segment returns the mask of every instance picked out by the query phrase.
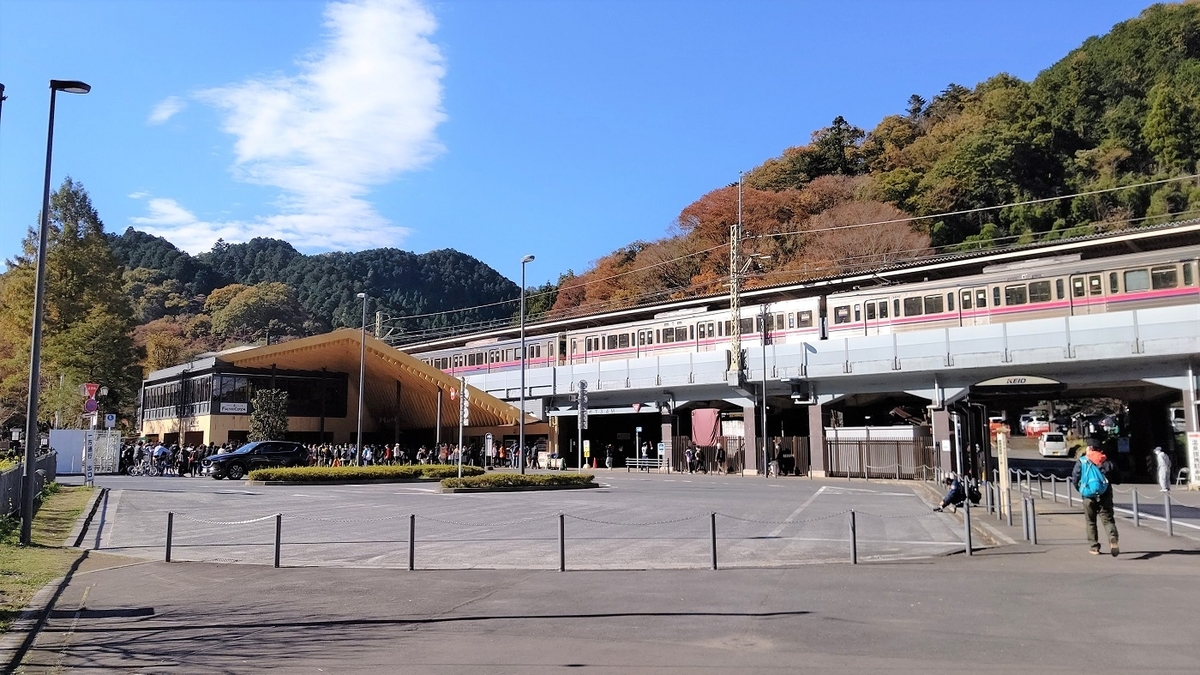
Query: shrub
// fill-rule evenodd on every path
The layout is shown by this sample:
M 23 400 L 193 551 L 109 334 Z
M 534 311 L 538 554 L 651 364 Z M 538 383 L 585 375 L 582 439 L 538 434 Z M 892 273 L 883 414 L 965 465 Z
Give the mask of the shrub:
M 457 476 L 458 465 L 404 465 L 400 466 L 288 467 L 258 469 L 250 472 L 248 479 L 258 481 L 316 482 L 374 480 L 381 481 L 402 481 L 444 478 L 448 476 Z M 477 476 L 484 473 L 481 468 L 473 466 L 463 466 L 463 476 Z
M 442 488 L 499 488 L 541 486 L 565 486 L 594 484 L 594 476 L 590 474 L 528 474 L 506 473 L 492 473 L 461 478 L 447 478 L 441 481 Z

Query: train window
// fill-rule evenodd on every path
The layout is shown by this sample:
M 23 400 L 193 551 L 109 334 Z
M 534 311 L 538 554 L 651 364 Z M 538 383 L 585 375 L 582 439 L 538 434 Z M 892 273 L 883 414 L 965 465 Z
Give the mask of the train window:
M 795 328 L 795 313 L 790 313 L 787 314 L 788 318 L 788 328 Z
M 1138 270 L 1129 270 L 1124 272 L 1125 292 L 1136 292 L 1148 290 L 1151 284 L 1150 271 L 1146 269 L 1140 269 Z
M 922 314 L 922 297 L 910 297 L 903 300 L 904 312 L 904 316 L 918 316 Z
M 987 302 L 986 291 L 983 289 L 978 289 L 976 292 L 976 308 L 987 308 Z
M 462 355 L 453 355 L 453 367 L 457 368 L 463 366 L 463 359 Z
M 530 357 L 528 358 L 535 359 L 541 357 L 541 344 L 530 345 Z
M 1152 289 L 1166 289 L 1178 287 L 1178 273 L 1174 266 L 1151 268 Z
M 682 326 L 675 329 L 675 342 L 684 342 L 688 340 L 688 332 L 687 328 Z
M 655 331 L 655 339 L 658 343 L 669 341 L 662 337 L 661 330 L 657 329 Z
M 1091 275 L 1088 279 L 1089 295 L 1102 295 L 1103 291 L 1102 290 L 1101 279 L 1099 275 Z
M 1085 284 L 1082 278 L 1077 277 L 1072 279 L 1072 295 L 1077 298 L 1085 296 Z
M 1193 267 L 1191 262 L 1187 262 L 1183 264 L 1183 284 L 1186 286 L 1190 286 L 1194 284 Z
M 862 321 L 861 310 L 861 306 L 857 304 L 854 307 L 854 320 L 856 323 Z
M 962 301 L 961 304 L 963 310 L 968 310 L 972 309 L 972 296 L 970 291 L 962 291 L 961 294 Z
M 943 312 L 943 299 L 940 294 L 938 295 L 931 295 L 923 297 L 924 309 L 924 314 L 937 314 Z
M 834 324 L 844 324 L 850 322 L 850 308 L 847 304 L 846 306 L 839 306 L 834 308 Z
M 661 330 L 661 343 L 674 343 L 674 333 L 673 329 L 667 328 Z
M 626 333 L 621 333 L 618 337 L 618 343 L 617 347 L 623 349 L 630 347 L 629 335 Z
M 1119 277 L 1118 273 L 1114 272 L 1110 272 L 1108 276 L 1109 278 L 1109 292 L 1113 294 L 1120 292 L 1119 284 L 1118 281 Z
M 1055 280 L 1056 295 L 1058 300 L 1063 300 L 1065 295 L 1064 286 L 1064 282 L 1062 278 Z
M 777 331 L 784 329 L 784 314 L 780 313 L 781 314 L 776 314 L 775 321 Z
M 1022 305 L 1028 303 L 1028 294 L 1026 286 L 1022 284 L 1020 285 L 1014 285 L 1006 286 L 1004 290 L 1005 306 Z
M 756 316 L 755 319 L 755 325 L 754 329 L 755 333 L 760 333 L 764 332 L 763 326 L 764 324 L 762 316 Z
M 714 322 L 707 322 L 707 334 L 710 338 L 714 336 Z
M 954 299 L 955 295 L 952 291 L 946 294 L 947 310 L 952 312 L 954 309 Z
M 732 321 L 728 320 L 724 322 L 724 335 L 732 335 Z
M 994 286 L 996 287 L 992 287 L 992 294 L 993 306 L 999 307 L 1001 304 L 1001 300 L 1000 295 L 1001 291 L 999 286 Z
M 813 315 L 812 311 L 803 311 L 798 313 L 798 325 L 803 328 L 813 326 Z
M 477 365 L 476 362 L 476 355 L 473 353 L 468 353 L 466 356 L 466 366 L 473 366 Z
M 874 302 L 867 302 L 865 308 L 865 312 L 867 320 L 872 320 L 876 319 L 876 306 Z
M 898 298 L 893 300 L 893 311 L 894 309 L 893 315 L 900 318 L 900 301 Z
M 578 343 L 577 339 L 572 339 L 570 345 L 570 351 L 572 355 L 578 353 Z
M 889 313 L 888 310 L 888 302 L 885 300 L 878 303 L 879 312 L 879 316 L 881 319 L 888 318 Z
M 695 340 L 695 326 L 690 324 L 687 328 L 688 334 L 688 339 Z
M 500 358 L 500 352 L 497 350 L 492 351 L 490 356 L 491 358 L 491 363 L 499 363 L 501 359 Z M 574 344 L 574 339 L 573 342 Z
M 1051 285 L 1049 281 L 1045 281 L 1031 282 L 1028 287 L 1029 302 L 1033 303 L 1044 302 L 1048 302 L 1052 300 Z
M 754 319 L 750 318 L 742 318 L 740 321 L 740 330 L 743 335 L 748 335 L 755 331 L 755 326 Z
M 702 322 L 701 324 L 697 324 L 697 335 L 699 339 L 703 339 L 706 337 L 705 326 Z
M 614 335 L 608 335 L 607 338 L 607 349 L 614 350 L 618 348 L 618 336 Z

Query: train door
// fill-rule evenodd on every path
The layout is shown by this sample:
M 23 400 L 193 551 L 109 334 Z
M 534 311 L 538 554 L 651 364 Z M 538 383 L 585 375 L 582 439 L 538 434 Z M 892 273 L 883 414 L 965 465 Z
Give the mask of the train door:
M 864 300 L 862 309 L 865 335 L 887 334 L 891 332 L 889 309 L 889 299 L 885 297 Z
M 1071 311 L 1073 315 L 1104 313 L 1106 300 L 1104 296 L 1103 279 L 1101 274 L 1075 275 L 1071 276 Z
M 988 304 L 988 293 L 986 287 L 975 287 L 960 290 L 959 295 L 960 303 L 960 318 L 962 326 L 981 325 L 986 325 L 990 322 Z

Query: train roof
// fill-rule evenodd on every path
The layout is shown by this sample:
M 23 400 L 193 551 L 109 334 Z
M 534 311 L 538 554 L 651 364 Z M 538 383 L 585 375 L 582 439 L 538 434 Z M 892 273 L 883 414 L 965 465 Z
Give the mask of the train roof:
M 754 304 L 852 290 L 855 286 L 932 281 L 979 274 L 987 267 L 1010 264 L 1048 256 L 1078 255 L 1083 261 L 1145 251 L 1157 251 L 1195 245 L 1200 235 L 1200 218 L 1116 231 L 1095 233 L 1053 240 L 1010 245 L 1006 247 L 944 253 L 853 272 L 747 289 L 742 292 L 743 303 Z M 728 293 L 721 293 L 653 303 L 599 313 L 553 319 L 525 324 L 526 332 L 529 337 L 637 320 L 652 319 L 656 315 L 706 306 L 713 310 L 728 307 Z M 517 336 L 519 328 L 509 325 L 501 328 L 396 345 L 406 352 L 423 352 L 456 347 L 488 338 L 504 339 Z

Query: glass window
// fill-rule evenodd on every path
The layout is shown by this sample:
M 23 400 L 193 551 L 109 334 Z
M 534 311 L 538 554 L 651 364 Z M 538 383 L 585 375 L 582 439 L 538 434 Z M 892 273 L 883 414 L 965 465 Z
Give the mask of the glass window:
M 655 331 L 647 330 L 645 332 L 646 340 L 646 344 L 650 345 L 654 344 L 655 340 Z
M 1072 279 L 1072 295 L 1077 298 L 1084 297 L 1086 292 L 1084 279 L 1080 277 L 1076 277 Z
M 879 317 L 882 319 L 888 318 L 889 315 L 888 310 L 888 301 L 885 300 L 878 303 L 879 309 Z
M 922 297 L 910 297 L 903 300 L 904 310 L 904 316 L 918 316 L 922 314 Z
M 996 286 L 997 287 L 992 287 L 993 305 L 999 307 L 1001 303 L 1000 287 Z
M 630 346 L 629 335 L 625 333 L 621 333 L 618 337 L 618 343 L 617 347 L 622 349 L 626 349 Z
M 937 295 L 928 295 L 923 298 L 924 308 L 924 314 L 937 314 L 943 312 L 943 297 L 939 294 Z
M 780 313 L 781 314 L 776 314 L 776 318 L 775 322 L 777 331 L 784 329 L 784 314 Z
M 788 328 L 795 328 L 795 313 L 788 313 Z
M 962 310 L 968 310 L 972 309 L 972 297 L 970 291 L 962 291 L 961 295 L 962 301 Z
M 847 304 L 846 306 L 839 306 L 834 308 L 834 324 L 845 324 L 850 322 L 850 308 Z
M 1175 266 L 1165 266 L 1163 267 L 1157 267 L 1150 270 L 1153 289 L 1168 289 L 1178 287 L 1178 274 Z
M 1101 277 L 1098 275 L 1091 275 L 1088 279 L 1089 295 L 1102 295 L 1103 291 L 1101 283 Z
M 683 342 L 688 340 L 688 332 L 687 328 L 682 326 L 675 329 L 675 342 Z
M 800 327 L 813 327 L 813 320 L 812 311 L 803 311 L 798 313 L 798 321 Z
M 1119 277 L 1116 272 L 1110 272 L 1108 276 L 1109 278 L 1109 289 L 1110 293 L 1115 294 L 1119 292 L 1119 285 L 1118 281 Z
M 954 307 L 954 294 L 955 293 L 951 292 L 946 294 L 947 310 L 953 312 L 955 308 Z
M 1056 295 L 1058 300 L 1063 300 L 1065 296 L 1064 286 L 1064 282 L 1062 278 L 1055 280 Z
M 755 332 L 755 320 L 752 318 L 742 318 L 740 321 L 740 327 L 742 335 L 748 335 Z
M 1146 269 L 1141 269 L 1137 270 L 1129 270 L 1124 273 L 1125 288 L 1125 292 L 1136 292 L 1148 290 L 1150 287 L 1150 271 Z
M 613 350 L 618 348 L 618 343 L 617 345 L 618 337 L 614 335 L 607 336 L 607 350 Z
M 1193 267 L 1192 262 L 1187 262 L 1183 264 L 1183 284 L 1186 286 L 1190 286 L 1194 284 Z
M 688 338 L 686 339 L 695 340 L 695 326 L 690 324 L 687 328 Z
M 863 321 L 862 320 L 861 306 L 857 304 L 854 307 L 854 319 L 855 323 Z
M 893 315 L 899 318 L 901 314 L 900 311 L 900 300 L 897 298 L 893 300 Z
M 715 335 L 714 330 L 714 322 L 708 322 L 707 327 L 707 334 L 710 338 Z
M 1005 306 L 1022 305 L 1028 303 L 1028 295 L 1026 285 L 1011 285 L 1005 287 Z
M 1048 302 L 1052 300 L 1051 287 L 1050 281 L 1045 281 L 1031 282 L 1028 287 L 1029 295 L 1029 300 L 1031 303 L 1044 302 Z
M 867 320 L 872 320 L 876 319 L 876 306 L 874 302 L 867 302 L 865 308 L 865 312 Z
M 976 304 L 975 302 L 977 308 L 987 308 L 987 302 L 986 291 L 982 289 L 978 289 L 976 292 Z
M 662 331 L 662 336 L 661 343 L 674 343 L 674 330 L 669 328 L 663 328 Z

